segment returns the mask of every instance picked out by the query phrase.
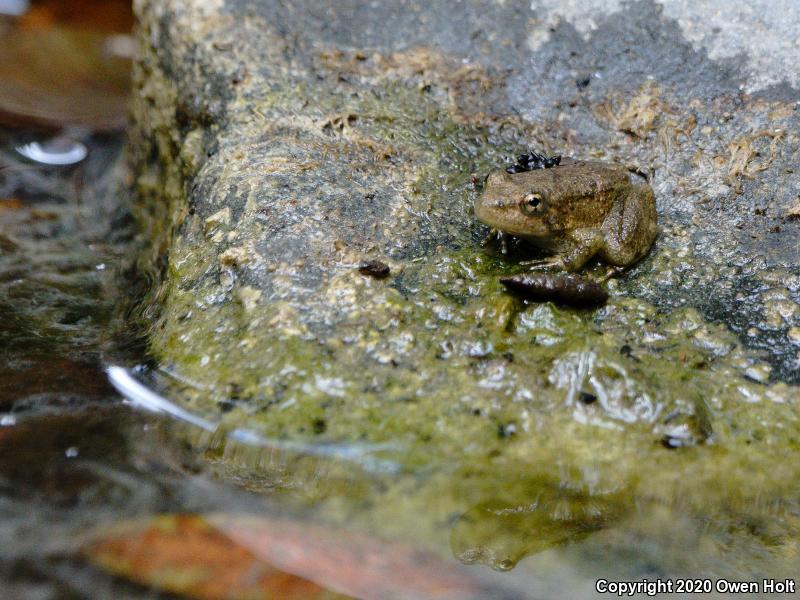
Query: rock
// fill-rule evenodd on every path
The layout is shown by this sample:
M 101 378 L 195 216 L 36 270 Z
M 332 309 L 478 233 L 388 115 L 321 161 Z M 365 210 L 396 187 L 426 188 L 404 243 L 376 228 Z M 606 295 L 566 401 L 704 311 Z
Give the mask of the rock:
M 797 194 L 792 170 L 800 157 L 796 93 L 787 83 L 763 87 L 742 68 L 749 56 L 714 58 L 706 37 L 691 35 L 675 14 L 680 2 L 637 1 L 620 10 L 546 2 L 533 10 L 528 2 L 394 3 L 140 0 L 132 160 L 138 176 L 139 218 L 153 240 L 141 259 L 158 283 L 142 310 L 151 353 L 184 383 L 172 391 L 195 411 L 211 414 L 237 390 L 225 422 L 276 437 L 348 449 L 365 445 L 399 465 L 404 476 L 355 475 L 351 462 L 329 464 L 308 491 L 299 471 L 283 472 L 275 486 L 298 490 L 331 519 L 346 519 L 355 498 L 371 507 L 356 512 L 359 523 L 400 538 L 414 536 L 443 546 L 442 524 L 458 514 L 497 516 L 471 506 L 527 506 L 539 495 L 557 499 L 560 489 L 581 490 L 581 513 L 564 520 L 565 531 L 548 530 L 544 540 L 575 540 L 604 556 L 620 556 L 637 536 L 648 535 L 659 554 L 630 559 L 676 573 L 688 555 L 740 578 L 788 566 L 800 535 L 800 497 L 788 484 L 800 477 L 800 464 L 776 458 L 798 447 L 796 311 L 769 309 L 769 302 L 800 304 L 799 222 L 783 215 Z M 506 257 L 479 245 L 486 232 L 470 213 L 484 174 L 529 151 L 618 161 L 649 177 L 657 197 L 661 234 L 650 254 L 628 274 L 609 284 L 610 300 L 600 311 L 580 312 L 545 304 L 526 307 L 507 295 L 499 281 L 534 251 L 520 243 Z M 701 402 L 709 408 L 702 430 L 714 436 L 672 453 L 659 444 L 666 416 Z M 510 520 L 507 528 L 528 536 L 540 521 L 558 527 L 556 500 L 546 519 L 536 510 Z M 385 256 L 393 276 L 379 281 L 357 271 L 364 256 Z M 227 465 L 253 489 L 274 477 L 260 467 Z M 735 523 L 781 518 L 781 532 L 767 537 Z M 735 529 L 740 554 L 717 556 L 723 537 Z M 515 544 L 512 563 L 551 544 Z M 467 540 L 459 553 L 488 563 L 503 552 L 469 552 Z M 748 370 L 767 362 L 772 369 L 761 383 L 747 378 Z M 614 492 L 613 511 L 600 501 L 594 514 L 591 495 Z M 492 526 L 469 523 L 485 550 Z M 676 533 L 654 516 L 666 512 L 684 529 Z M 690 533 L 695 522 L 719 523 L 719 530 Z M 778 57 L 771 82 L 790 72 Z M 515 435 L 497 435 L 510 423 Z M 591 72 L 587 86 L 574 82 Z

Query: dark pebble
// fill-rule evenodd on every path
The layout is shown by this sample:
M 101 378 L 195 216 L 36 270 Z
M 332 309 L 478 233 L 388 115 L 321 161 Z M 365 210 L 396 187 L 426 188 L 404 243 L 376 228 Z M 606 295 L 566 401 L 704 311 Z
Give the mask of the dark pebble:
M 387 264 L 377 260 L 373 260 L 362 263 L 359 267 L 359 272 L 363 275 L 370 276 L 379 279 L 383 279 L 389 276 L 390 272 L 390 268 Z

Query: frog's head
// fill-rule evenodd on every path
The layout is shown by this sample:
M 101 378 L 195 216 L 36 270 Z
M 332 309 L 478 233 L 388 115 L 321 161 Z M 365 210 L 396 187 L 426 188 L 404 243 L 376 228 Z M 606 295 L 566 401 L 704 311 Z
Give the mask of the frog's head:
M 550 203 L 548 198 L 551 186 L 547 180 L 536 175 L 545 171 L 520 173 L 512 175 L 502 170 L 491 172 L 486 180 L 483 193 L 475 202 L 474 211 L 477 218 L 494 229 L 519 237 L 546 238 L 553 232 Z

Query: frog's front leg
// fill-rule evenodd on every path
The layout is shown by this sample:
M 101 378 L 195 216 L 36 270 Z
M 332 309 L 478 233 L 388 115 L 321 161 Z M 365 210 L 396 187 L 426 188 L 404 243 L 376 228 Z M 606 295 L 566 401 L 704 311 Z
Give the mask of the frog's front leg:
M 531 270 L 542 270 L 551 269 L 569 271 L 577 271 L 604 248 L 604 239 L 601 231 L 597 228 L 577 229 L 570 233 L 568 245 L 561 253 L 545 259 L 521 262 Z
M 500 230 L 495 228 L 490 228 L 489 232 L 482 242 L 482 245 L 486 246 L 487 245 L 495 240 L 499 243 L 501 254 L 506 255 L 508 252 L 508 238 L 509 236 Z

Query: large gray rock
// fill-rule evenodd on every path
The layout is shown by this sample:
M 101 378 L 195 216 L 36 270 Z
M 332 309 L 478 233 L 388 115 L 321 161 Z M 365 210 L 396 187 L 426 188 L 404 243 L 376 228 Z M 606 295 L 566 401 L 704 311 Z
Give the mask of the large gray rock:
M 404 475 L 359 479 L 348 466 L 334 465 L 299 496 L 316 502 L 323 513 L 400 537 L 420 537 L 437 547 L 450 543 L 457 558 L 508 570 L 523 556 L 561 582 L 571 560 L 584 575 L 679 573 L 691 563 L 743 578 L 788 573 L 800 541 L 799 463 L 784 459 L 798 450 L 798 352 L 800 348 L 800 256 L 798 252 L 798 116 L 793 47 L 753 18 L 721 19 L 722 2 L 700 8 L 677 1 L 628 3 L 528 2 L 220 2 L 138 1 L 140 47 L 132 145 L 142 219 L 154 241 L 142 261 L 158 283 L 142 312 L 153 357 L 179 382 L 169 389 L 200 413 L 216 414 L 269 435 L 312 444 L 392 444 L 381 456 L 402 466 Z M 619 161 L 651 175 L 662 231 L 648 258 L 611 286 L 609 306 L 591 313 L 523 303 L 504 293 L 496 281 L 532 250 L 517 246 L 507 260 L 479 244 L 486 230 L 470 214 L 483 175 L 529 146 L 546 152 Z M 227 465 L 253 487 L 300 487 L 298 474 Z M 356 269 L 366 259 L 380 259 L 392 267 L 387 280 L 367 278 Z M 759 17 L 768 25 L 779 14 L 768 7 Z M 759 39 L 777 48 L 765 61 Z M 631 543 L 638 551 L 619 566 Z

